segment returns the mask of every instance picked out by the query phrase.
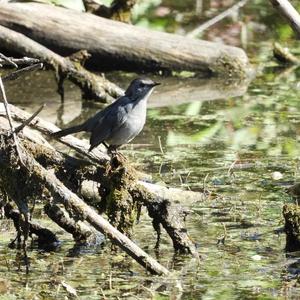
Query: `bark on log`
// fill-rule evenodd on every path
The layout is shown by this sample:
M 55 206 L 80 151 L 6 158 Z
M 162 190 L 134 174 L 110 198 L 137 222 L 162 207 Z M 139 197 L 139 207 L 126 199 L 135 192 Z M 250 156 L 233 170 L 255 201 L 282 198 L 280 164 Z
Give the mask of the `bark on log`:
M 84 245 L 98 245 L 104 242 L 105 238 L 102 234 L 98 233 L 91 227 L 87 225 L 81 221 L 76 221 L 69 216 L 67 212 L 63 210 L 60 206 L 52 203 L 48 203 L 44 206 L 44 210 L 48 217 L 52 220 L 67 232 L 72 234 L 74 240 L 77 246 Z
M 58 53 L 70 54 L 85 48 L 92 56 L 91 64 L 95 67 L 107 67 L 117 69 L 160 70 L 187 70 L 197 72 L 214 73 L 229 77 L 245 77 L 245 70 L 248 66 L 248 59 L 244 51 L 238 48 L 184 37 L 177 35 L 153 31 L 133 26 L 91 15 L 48 5 L 33 3 L 0 3 L 0 24 L 24 34 Z

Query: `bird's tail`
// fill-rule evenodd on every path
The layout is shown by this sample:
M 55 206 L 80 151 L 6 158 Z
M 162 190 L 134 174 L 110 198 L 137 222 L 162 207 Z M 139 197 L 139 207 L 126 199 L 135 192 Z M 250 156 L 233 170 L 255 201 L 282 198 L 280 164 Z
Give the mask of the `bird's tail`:
M 51 134 L 52 137 L 56 138 L 60 138 L 67 135 L 79 132 L 85 130 L 85 124 L 82 124 L 75 126 L 61 130 L 57 132 Z

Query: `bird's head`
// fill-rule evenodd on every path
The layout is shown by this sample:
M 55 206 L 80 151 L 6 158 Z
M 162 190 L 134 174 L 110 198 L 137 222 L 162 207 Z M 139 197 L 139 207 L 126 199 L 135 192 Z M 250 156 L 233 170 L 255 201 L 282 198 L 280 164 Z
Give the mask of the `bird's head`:
M 160 83 L 159 83 L 147 78 L 136 78 L 138 79 L 134 79 L 130 84 L 125 93 L 126 96 L 131 98 L 134 100 L 140 100 L 147 96 L 148 96 L 155 86 L 160 85 Z

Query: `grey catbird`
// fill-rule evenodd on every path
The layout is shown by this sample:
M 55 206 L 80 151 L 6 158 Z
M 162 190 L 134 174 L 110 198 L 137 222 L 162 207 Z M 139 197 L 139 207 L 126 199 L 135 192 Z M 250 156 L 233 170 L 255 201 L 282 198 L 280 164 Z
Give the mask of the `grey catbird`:
M 91 132 L 89 152 L 90 151 L 102 143 L 107 147 L 109 152 L 115 151 L 121 145 L 128 143 L 138 135 L 143 128 L 146 120 L 147 99 L 148 99 L 154 87 L 161 84 L 146 78 L 137 78 L 131 82 L 124 95 L 89 119 L 82 124 L 62 130 L 52 134 L 53 137 L 59 138 L 64 136 L 82 131 Z

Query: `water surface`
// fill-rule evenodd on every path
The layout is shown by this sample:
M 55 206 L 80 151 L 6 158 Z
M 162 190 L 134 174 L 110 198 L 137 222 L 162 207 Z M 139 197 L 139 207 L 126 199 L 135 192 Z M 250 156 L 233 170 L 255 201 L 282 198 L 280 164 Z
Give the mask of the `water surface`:
M 203 200 L 181 204 L 191 211 L 185 222 L 190 235 L 197 245 L 202 258 L 199 266 L 190 256 L 174 255 L 170 239 L 164 233 L 159 254 L 154 251 L 155 235 L 145 210 L 140 224 L 136 226 L 134 240 L 145 250 L 174 272 L 171 278 L 165 279 L 149 275 L 132 260 L 120 252 L 112 254 L 109 247 L 99 248 L 78 256 L 71 255 L 72 238 L 48 221 L 42 213 L 36 219 L 57 231 L 63 245 L 58 252 L 47 253 L 34 249 L 29 253 L 31 260 L 31 272 L 26 276 L 17 251 L 6 247 L 15 234 L 13 226 L 8 220 L 0 220 L 1 237 L 0 242 L 0 276 L 9 282 L 9 292 L 1 297 L 5 299 L 64 299 L 66 293 L 59 283 L 63 280 L 76 289 L 80 299 L 176 299 L 175 296 L 185 299 L 296 299 L 300 297 L 300 290 L 297 279 L 299 253 L 285 254 L 285 236 L 276 232 L 283 224 L 281 211 L 283 204 L 290 201 L 284 188 L 299 178 L 300 90 L 298 68 L 281 68 L 272 58 L 272 39 L 288 35 L 284 26 L 272 34 L 265 32 L 259 36 L 254 29 L 245 46 L 242 39 L 236 37 L 233 43 L 246 48 L 251 60 L 258 71 L 256 78 L 252 81 L 228 83 L 213 79 L 150 76 L 162 83 L 150 99 L 146 126 L 140 135 L 122 151 L 137 168 L 151 174 L 154 180 L 164 182 L 172 186 L 204 192 Z M 101 108 L 100 104 L 81 101 L 79 90 L 70 83 L 66 83 L 66 98 L 63 106 L 55 91 L 56 87 L 53 74 L 49 72 L 36 72 L 6 86 L 10 101 L 30 112 L 35 111 L 42 102 L 48 104 L 40 116 L 63 127 L 83 121 Z M 271 22 L 273 15 L 262 6 L 258 20 L 253 11 L 257 7 L 250 5 L 245 11 L 253 17 L 247 26 L 259 22 Z M 189 30 L 189 26 L 180 21 L 173 23 L 171 18 L 165 17 L 164 30 L 174 32 Z M 125 87 L 135 74 L 110 73 L 107 77 Z M 176 6 L 164 1 L 164 5 L 180 11 L 185 18 L 190 17 L 185 7 Z M 153 11 L 153 19 L 148 18 L 148 26 L 157 27 L 159 17 Z M 204 37 L 212 39 L 219 27 L 215 27 Z M 143 22 L 142 17 L 135 22 Z M 78 137 L 87 137 L 79 133 Z

